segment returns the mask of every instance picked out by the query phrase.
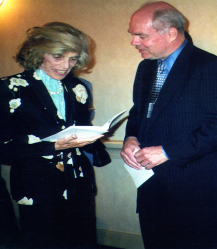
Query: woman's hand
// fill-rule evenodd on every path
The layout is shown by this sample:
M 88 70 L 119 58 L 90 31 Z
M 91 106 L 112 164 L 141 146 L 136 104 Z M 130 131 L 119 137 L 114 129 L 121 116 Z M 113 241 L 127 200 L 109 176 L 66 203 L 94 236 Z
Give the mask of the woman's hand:
M 87 138 L 77 138 L 75 134 L 73 134 L 73 135 L 65 137 L 59 140 L 55 143 L 55 150 L 62 150 L 72 148 L 78 147 L 82 147 L 89 144 L 93 143 L 98 139 L 104 136 L 105 135 L 98 135 L 93 137 Z

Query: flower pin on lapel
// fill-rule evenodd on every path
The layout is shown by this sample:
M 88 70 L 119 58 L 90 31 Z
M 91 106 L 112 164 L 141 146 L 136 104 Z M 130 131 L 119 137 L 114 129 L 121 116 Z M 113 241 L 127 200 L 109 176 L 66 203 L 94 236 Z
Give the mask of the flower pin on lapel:
M 13 113 L 15 110 L 16 109 L 21 105 L 21 99 L 19 98 L 15 99 L 13 99 L 9 101 L 10 112 Z
M 25 87 L 29 85 L 27 81 L 23 79 L 19 78 L 12 77 L 10 80 L 10 83 L 9 88 L 12 89 L 13 89 L 14 86 L 20 86 Z
M 83 104 L 87 103 L 86 102 L 87 97 L 88 99 L 88 95 L 86 90 L 84 86 L 80 84 L 79 84 L 77 85 L 76 86 L 76 87 L 72 89 L 76 96 L 77 101 Z

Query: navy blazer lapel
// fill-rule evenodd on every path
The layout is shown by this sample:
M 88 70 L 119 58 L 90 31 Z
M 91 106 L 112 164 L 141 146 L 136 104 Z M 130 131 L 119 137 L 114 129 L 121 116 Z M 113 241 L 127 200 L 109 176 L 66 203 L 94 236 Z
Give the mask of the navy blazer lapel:
M 78 99 L 77 101 L 76 95 L 73 90 L 77 85 L 83 85 L 85 89 L 86 88 L 84 83 L 77 78 L 71 73 L 69 73 L 62 81 L 66 93 L 65 95 L 65 99 L 67 96 L 68 100 L 66 104 L 66 115 L 67 125 L 72 125 L 76 123 L 76 125 L 87 125 L 89 122 L 89 113 L 88 109 L 89 103 L 88 97 L 85 103 L 81 103 Z
M 191 55 L 192 51 L 191 47 L 193 46 L 191 44 L 187 44 L 178 57 L 170 71 L 170 72 L 162 88 L 158 98 L 153 109 L 153 111 L 146 130 L 146 132 L 149 128 L 154 122 L 157 117 L 165 107 L 167 103 L 175 93 L 180 90 L 185 83 L 186 73 L 189 71 L 185 69 L 189 66 L 189 58 Z
M 72 90 L 72 86 L 66 81 L 65 80 L 63 81 L 64 93 L 66 113 L 66 120 L 67 126 L 73 125 L 74 123 L 75 113 L 75 102 L 74 104 L 75 99 L 74 94 Z
M 57 115 L 57 109 L 50 96 L 45 86 L 42 81 L 34 78 L 33 75 L 34 71 L 24 71 L 24 74 L 26 79 L 30 86 L 29 91 L 30 96 L 32 96 L 32 99 L 35 99 L 35 101 L 41 102 L 42 106 L 42 108 L 47 110 L 47 111 L 55 120 L 59 120 L 58 116 Z

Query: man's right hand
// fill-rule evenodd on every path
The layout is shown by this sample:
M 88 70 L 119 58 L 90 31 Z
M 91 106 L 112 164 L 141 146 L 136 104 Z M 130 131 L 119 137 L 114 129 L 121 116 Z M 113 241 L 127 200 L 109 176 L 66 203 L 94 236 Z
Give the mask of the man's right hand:
M 142 167 L 136 160 L 134 156 L 135 152 L 141 149 L 140 148 L 139 146 L 140 144 L 138 141 L 136 137 L 128 137 L 125 142 L 122 149 L 120 154 L 125 163 L 131 167 L 137 169 L 142 169 Z

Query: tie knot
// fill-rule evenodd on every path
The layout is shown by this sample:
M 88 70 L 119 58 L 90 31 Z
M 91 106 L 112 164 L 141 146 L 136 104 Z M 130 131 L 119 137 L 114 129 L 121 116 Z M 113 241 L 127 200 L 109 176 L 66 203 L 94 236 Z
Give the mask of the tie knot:
M 162 74 L 163 72 L 164 74 L 165 66 L 164 61 L 160 61 L 158 64 L 158 72 Z

